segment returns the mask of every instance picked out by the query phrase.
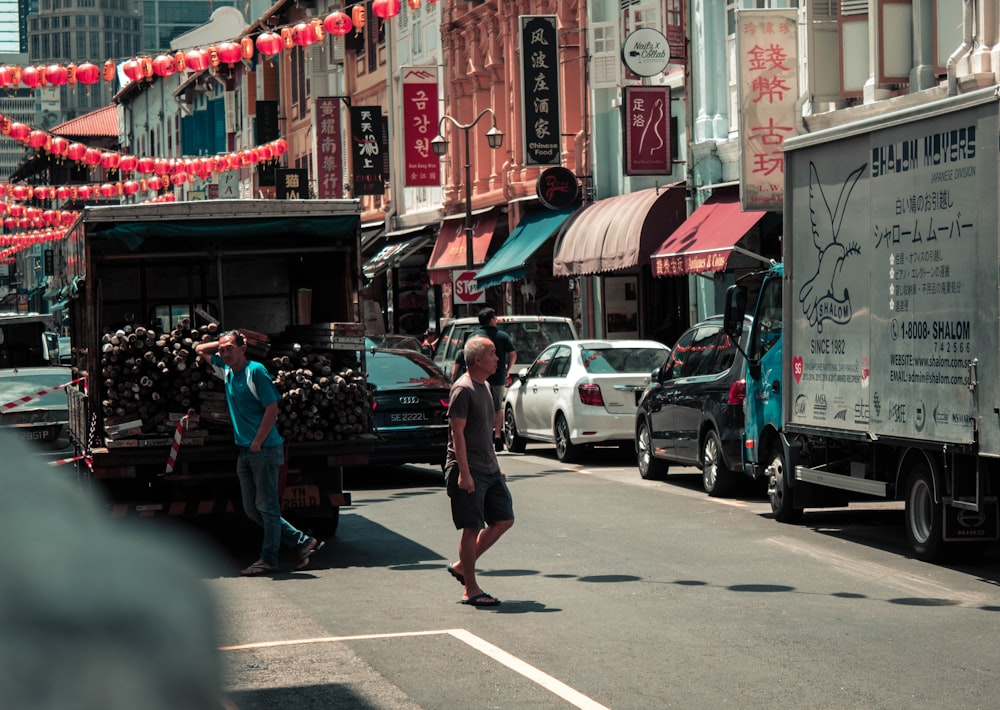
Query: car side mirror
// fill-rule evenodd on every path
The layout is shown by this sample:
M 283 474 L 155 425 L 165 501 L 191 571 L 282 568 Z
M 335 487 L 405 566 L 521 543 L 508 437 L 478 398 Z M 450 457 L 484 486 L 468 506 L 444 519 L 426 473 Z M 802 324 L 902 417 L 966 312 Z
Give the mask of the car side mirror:
M 517 374 L 518 379 L 523 383 L 528 379 L 528 368 L 521 368 Z
M 746 314 L 747 302 L 747 289 L 740 285 L 733 285 L 727 290 L 723 324 L 724 332 L 732 338 L 734 342 L 739 343 L 742 335 L 744 319 Z

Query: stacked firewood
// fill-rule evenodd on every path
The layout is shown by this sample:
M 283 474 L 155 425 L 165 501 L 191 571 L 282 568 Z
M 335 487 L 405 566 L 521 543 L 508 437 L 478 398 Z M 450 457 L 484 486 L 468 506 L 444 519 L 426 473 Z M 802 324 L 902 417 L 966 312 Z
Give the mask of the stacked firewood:
M 213 324 L 194 328 L 185 320 L 168 332 L 131 323 L 102 336 L 101 374 L 103 379 L 103 404 L 106 432 L 110 437 L 163 436 L 173 432 L 179 415 L 192 411 L 202 414 L 201 422 L 210 428 L 229 425 L 224 407 L 223 382 L 215 376 L 212 368 L 197 357 L 194 347 L 198 342 L 216 340 L 219 329 Z M 295 345 L 266 357 L 267 345 L 255 342 L 252 354 L 262 361 L 268 369 L 282 397 L 279 407 L 278 427 L 282 436 L 291 441 L 317 441 L 350 439 L 372 430 L 372 400 L 364 373 L 358 367 L 354 356 Z

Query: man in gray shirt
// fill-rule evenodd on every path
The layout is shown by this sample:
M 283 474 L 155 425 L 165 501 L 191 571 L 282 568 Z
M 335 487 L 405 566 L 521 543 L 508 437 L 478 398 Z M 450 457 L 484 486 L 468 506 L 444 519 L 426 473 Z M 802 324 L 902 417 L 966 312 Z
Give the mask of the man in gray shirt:
M 494 416 L 493 399 L 487 378 L 497 370 L 498 359 L 494 343 L 487 336 L 473 335 L 464 347 L 467 370 L 452 386 L 449 405 L 449 438 L 445 469 L 453 519 L 456 528 L 462 531 L 459 549 L 459 561 L 447 567 L 449 573 L 465 586 L 462 603 L 474 606 L 497 606 L 501 601 L 487 593 L 476 583 L 475 566 L 477 559 L 498 540 L 514 523 L 512 499 L 493 447 Z

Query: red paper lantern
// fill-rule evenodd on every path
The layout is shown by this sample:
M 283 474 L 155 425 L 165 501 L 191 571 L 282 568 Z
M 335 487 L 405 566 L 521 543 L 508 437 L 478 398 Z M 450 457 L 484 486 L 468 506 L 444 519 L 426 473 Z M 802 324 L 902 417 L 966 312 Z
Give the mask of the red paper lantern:
M 120 159 L 118 168 L 125 173 L 130 173 L 136 170 L 138 163 L 137 157 L 133 155 L 123 155 Z
M 257 49 L 264 57 L 270 57 L 279 54 L 283 47 L 283 43 L 279 35 L 271 32 L 264 32 L 257 37 L 256 44 Z
M 41 216 L 43 223 L 49 225 L 53 224 L 56 220 L 56 212 L 53 210 L 44 210 Z
M 76 219 L 77 213 L 72 211 L 63 211 L 60 215 L 60 222 L 64 225 L 69 225 L 73 223 Z
M 90 198 L 92 195 L 92 187 L 88 185 L 81 185 L 76 188 L 77 190 L 77 196 L 81 199 L 85 200 Z
M 401 8 L 400 4 L 400 0 L 373 0 L 372 5 L 372 10 L 375 15 L 384 20 L 397 16 L 400 12 Z
M 0 67 L 0 88 L 5 88 L 12 85 L 14 83 L 13 78 L 13 69 L 10 67 L 5 65 Z
M 161 54 L 154 58 L 152 63 L 153 73 L 160 77 L 167 77 L 175 73 L 177 69 L 174 58 L 167 55 Z
M 210 65 L 210 54 L 206 49 L 200 48 L 196 48 L 188 51 L 185 55 L 186 69 L 190 71 L 198 72 L 207 69 Z
M 37 186 L 33 188 L 33 196 L 36 200 L 43 201 L 50 199 L 50 188 L 46 186 Z
M 292 41 L 297 46 L 308 46 L 312 44 L 316 41 L 315 35 L 310 24 L 302 22 L 296 25 L 292 29 Z
M 56 198 L 62 200 L 67 200 L 70 196 L 70 189 L 65 186 L 60 186 L 55 189 Z
M 45 67 L 44 76 L 47 83 L 54 86 L 61 86 L 67 83 L 69 73 L 66 67 L 56 64 Z
M 187 174 L 183 172 L 179 172 L 171 176 L 170 180 L 173 185 L 177 186 L 181 186 L 187 182 L 188 178 Z
M 152 173 L 154 171 L 155 163 L 152 157 L 145 156 L 138 159 L 137 168 L 139 172 L 146 174 Z
M 21 141 L 26 139 L 31 131 L 31 128 L 25 124 L 19 122 L 15 122 L 10 125 L 9 136 L 13 139 Z
M 169 160 L 162 158 L 154 159 L 154 172 L 159 175 L 164 175 L 168 173 L 169 167 Z
M 54 136 L 52 139 L 48 149 L 53 155 L 61 156 L 65 155 L 69 145 L 69 141 L 65 138 L 61 136 Z
M 280 138 L 273 142 L 272 144 L 275 150 L 275 155 L 278 156 L 282 155 L 286 152 L 288 148 L 288 144 L 286 139 Z
M 420 0 L 407 0 L 407 3 L 410 8 L 414 10 L 418 10 L 420 6 Z
M 110 170 L 118 167 L 120 163 L 120 154 L 113 152 L 102 152 L 100 163 L 102 168 Z
M 16 199 L 22 200 L 27 198 L 27 189 L 21 185 L 17 185 L 12 190 L 12 196 Z M 24 211 L 24 206 L 20 204 L 12 204 L 8 206 L 9 214 L 14 217 L 19 217 L 23 215 Z
M 114 196 L 116 189 L 114 185 L 109 183 L 105 183 L 99 186 L 99 192 L 103 197 L 108 198 Z
M 354 27 L 359 34 L 364 27 L 366 20 L 366 13 L 364 4 L 357 4 L 352 7 L 351 16 L 352 22 Z
M 153 177 L 149 178 L 147 182 L 147 186 L 152 190 L 156 191 L 160 190 L 163 185 L 161 178 L 155 175 Z
M 33 89 L 37 87 L 41 84 L 43 76 L 41 71 L 34 66 L 23 67 L 21 74 L 21 82 L 26 86 Z
M 242 60 L 242 51 L 240 45 L 234 42 L 224 42 L 217 45 L 217 51 L 220 62 L 232 65 Z
M 75 75 L 78 82 L 87 85 L 91 85 L 97 83 L 100 79 L 100 71 L 98 67 L 91 63 L 83 63 L 77 67 Z
M 102 157 L 102 151 L 96 148 L 88 148 L 85 152 L 83 158 L 83 162 L 87 165 L 92 167 L 100 164 Z
M 66 156 L 70 159 L 76 161 L 82 159 L 88 148 L 83 144 L 77 142 L 73 142 L 67 147 Z
M 139 190 L 139 183 L 133 180 L 128 180 L 123 183 L 123 191 L 125 195 L 131 196 L 136 194 Z
M 145 76 L 144 69 L 141 60 L 134 58 L 124 63 L 123 67 L 123 71 L 128 78 L 133 81 L 141 81 Z
M 324 19 L 324 26 L 327 32 L 331 35 L 340 37 L 345 35 L 352 29 L 353 25 L 349 16 L 345 13 L 339 10 L 335 10 Z
M 39 129 L 31 130 L 27 138 L 27 144 L 32 148 L 42 148 L 48 140 L 48 134 L 44 131 Z

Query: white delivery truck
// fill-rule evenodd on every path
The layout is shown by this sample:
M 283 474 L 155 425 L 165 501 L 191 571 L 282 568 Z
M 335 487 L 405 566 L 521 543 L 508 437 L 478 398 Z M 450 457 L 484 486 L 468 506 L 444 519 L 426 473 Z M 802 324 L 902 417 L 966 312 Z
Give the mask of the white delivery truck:
M 778 521 L 797 522 L 805 508 L 836 506 L 858 499 L 904 500 L 907 539 L 916 557 L 929 560 L 956 549 L 979 550 L 998 538 L 997 495 L 1000 489 L 1000 219 L 998 215 L 998 140 L 1000 136 L 1000 100 L 992 89 L 934 101 L 802 136 L 785 143 L 784 262 L 763 274 L 748 351 L 744 469 L 751 476 L 766 478 L 773 511 Z M 732 287 L 727 304 L 727 327 L 741 328 L 748 290 L 746 283 Z

